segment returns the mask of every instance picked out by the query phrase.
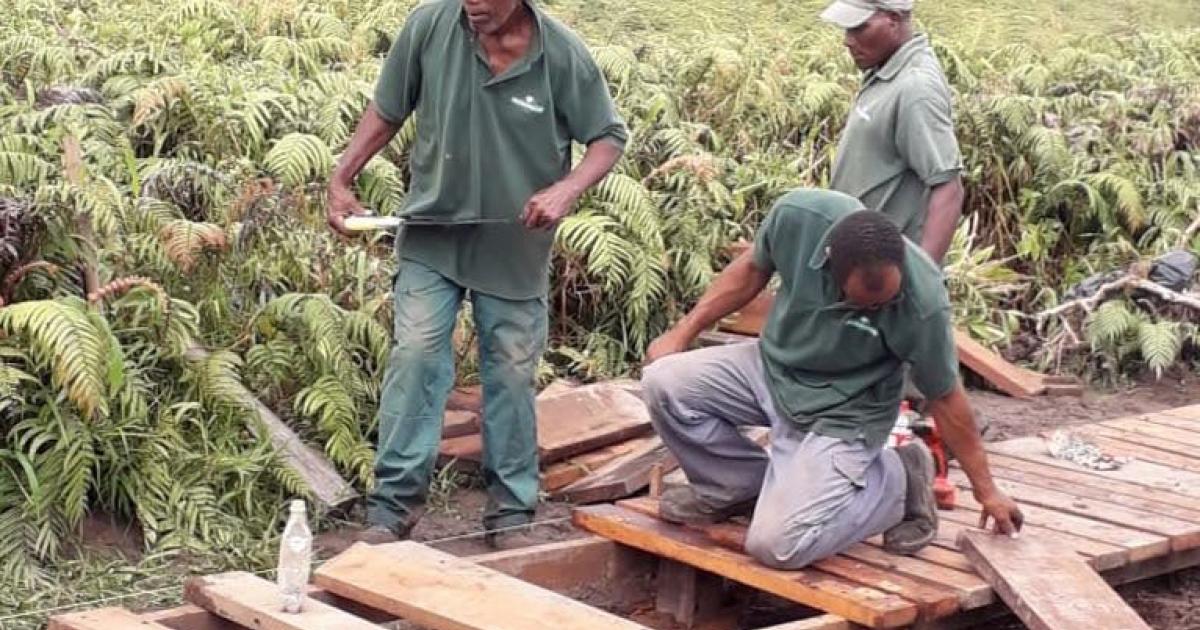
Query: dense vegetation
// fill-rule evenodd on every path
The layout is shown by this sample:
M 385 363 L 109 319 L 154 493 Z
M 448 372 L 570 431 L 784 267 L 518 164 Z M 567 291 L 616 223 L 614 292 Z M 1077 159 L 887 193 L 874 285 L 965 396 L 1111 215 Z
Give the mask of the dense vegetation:
M 324 228 L 322 185 L 371 93 L 379 62 L 411 5 L 411 1 L 13 0 L 0 26 L 0 319 L 0 609 L 37 608 L 87 594 L 112 594 L 171 582 L 170 566 L 266 568 L 284 499 L 304 489 L 263 442 L 250 438 L 248 413 L 234 393 L 242 383 L 326 454 L 361 490 L 371 482 L 373 412 L 390 333 L 390 277 L 395 267 L 386 239 L 345 241 Z M 1147 300 L 1115 299 L 1085 318 L 1082 311 L 1039 322 L 1031 315 L 1058 304 L 1068 288 L 1092 273 L 1125 268 L 1177 247 L 1200 252 L 1200 237 L 1184 233 L 1200 212 L 1200 30 L 1188 2 L 986 3 L 926 0 L 920 9 L 956 91 L 958 127 L 967 165 L 968 213 L 948 261 L 957 319 L 976 336 L 1043 367 L 1110 378 L 1186 366 L 1198 357 L 1197 313 Z M 790 186 L 826 184 L 834 143 L 858 79 L 836 32 L 815 22 L 818 1 L 638 2 L 559 0 L 547 5 L 587 36 L 633 133 L 625 160 L 560 229 L 554 265 L 552 345 L 542 374 L 595 378 L 633 370 L 646 344 L 697 297 L 726 259 L 725 245 L 750 235 L 773 200 Z M 72 546 L 85 515 L 98 512 L 133 523 L 148 555 L 135 568 Z M 370 166 L 358 184 L 364 201 L 386 214 L 403 202 L 410 124 Z M 461 379 L 473 378 L 468 317 L 458 337 Z

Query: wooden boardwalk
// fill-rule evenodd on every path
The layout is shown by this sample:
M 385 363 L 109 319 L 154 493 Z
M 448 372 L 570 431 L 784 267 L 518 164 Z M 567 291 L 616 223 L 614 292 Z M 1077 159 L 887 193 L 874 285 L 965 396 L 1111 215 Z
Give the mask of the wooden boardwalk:
M 1131 459 L 1114 471 L 1096 471 L 1050 456 L 1043 435 L 986 444 L 992 469 L 999 486 L 1020 504 L 1026 517 L 1026 533 L 1079 553 L 1111 584 L 1121 584 L 1200 564 L 1200 409 L 1200 405 L 1078 426 L 1069 429 L 1113 455 Z M 1003 609 L 996 595 L 958 548 L 958 533 L 977 526 L 980 514 L 964 473 L 956 468 L 950 478 L 961 488 L 956 509 L 940 512 L 939 534 L 934 544 L 912 557 L 899 557 L 883 552 L 879 538 L 863 542 L 840 555 L 801 571 L 777 571 L 766 568 L 741 552 L 745 525 L 728 523 L 702 528 L 683 528 L 659 521 L 653 499 L 637 498 L 606 505 L 575 508 L 574 517 L 577 526 L 655 555 L 699 568 L 832 614 L 831 623 L 845 623 L 837 618 L 870 628 L 961 626 Z

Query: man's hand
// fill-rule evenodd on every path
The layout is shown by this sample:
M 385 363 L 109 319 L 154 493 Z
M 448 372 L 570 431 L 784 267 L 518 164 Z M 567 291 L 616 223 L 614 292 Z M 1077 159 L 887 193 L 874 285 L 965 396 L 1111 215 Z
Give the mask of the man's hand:
M 557 225 L 572 209 L 581 194 L 572 184 L 565 181 L 560 181 L 538 192 L 528 201 L 523 210 L 522 219 L 525 226 L 530 229 L 550 229 Z
M 352 233 L 346 230 L 344 221 L 347 216 L 365 214 L 366 212 L 355 196 L 349 186 L 334 181 L 329 184 L 327 191 L 327 222 L 332 229 L 344 236 L 352 236 Z
M 1014 501 L 999 490 L 995 490 L 988 496 L 976 496 L 976 500 L 981 504 L 982 508 L 979 528 L 986 529 L 989 517 L 996 522 L 994 530 L 997 534 L 1009 535 L 1018 532 L 1022 527 L 1024 517 L 1018 506 Z
M 657 360 L 667 356 L 685 351 L 690 341 L 686 337 L 686 336 L 676 329 L 672 329 L 655 339 L 648 348 L 645 358 L 643 362 L 643 366 L 647 366 Z

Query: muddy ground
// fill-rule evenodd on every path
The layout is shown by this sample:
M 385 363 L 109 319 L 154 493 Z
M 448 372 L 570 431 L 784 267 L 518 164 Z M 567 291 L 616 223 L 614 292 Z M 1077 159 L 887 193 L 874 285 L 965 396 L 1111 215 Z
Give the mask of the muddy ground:
M 1061 396 L 1019 400 L 988 391 L 972 390 L 970 396 L 975 410 L 989 425 L 984 439 L 992 441 L 1031 435 L 1061 427 L 1200 403 L 1200 377 L 1169 375 L 1158 381 L 1148 379 L 1140 384 L 1108 391 L 1089 390 L 1080 396 Z M 1200 630 L 1200 568 L 1124 587 L 1118 590 L 1156 630 Z M 414 538 L 458 555 L 485 553 L 491 551 L 477 534 L 485 502 L 485 494 L 475 486 L 457 490 L 428 511 L 414 532 Z M 531 531 L 530 541 L 557 541 L 584 535 L 569 524 L 569 505 L 546 502 L 539 506 L 537 520 L 546 524 Z M 739 625 L 750 628 L 775 622 L 770 616 L 779 614 L 768 606 L 763 612 L 741 611 Z M 347 543 L 347 532 L 322 533 L 318 543 L 330 554 Z M 649 611 L 642 611 L 637 621 L 662 628 L 671 628 L 670 622 Z M 1025 627 L 1018 622 L 991 622 L 975 630 L 1016 630 Z

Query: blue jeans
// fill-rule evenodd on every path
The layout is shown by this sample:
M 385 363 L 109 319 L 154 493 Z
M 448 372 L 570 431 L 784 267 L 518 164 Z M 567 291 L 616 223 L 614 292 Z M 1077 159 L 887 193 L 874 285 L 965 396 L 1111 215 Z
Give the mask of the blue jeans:
M 539 483 L 534 402 L 536 370 L 545 347 L 548 324 L 546 299 L 507 300 L 465 289 L 426 265 L 403 259 L 395 281 L 394 341 L 383 380 L 378 418 L 379 432 L 375 467 L 376 483 L 367 500 L 369 523 L 403 531 L 413 525 L 421 514 L 438 453 L 446 401 L 455 379 L 454 355 L 451 338 L 463 298 L 470 297 L 479 342 L 481 379 L 483 388 L 483 474 L 489 499 L 484 518 L 485 528 L 494 529 L 530 522 L 536 506 Z

